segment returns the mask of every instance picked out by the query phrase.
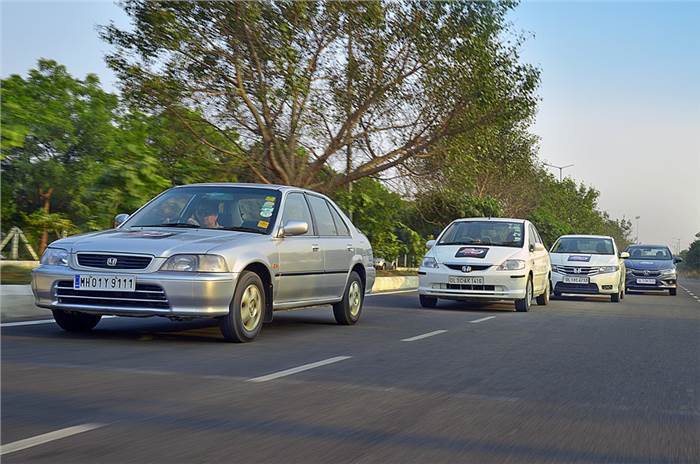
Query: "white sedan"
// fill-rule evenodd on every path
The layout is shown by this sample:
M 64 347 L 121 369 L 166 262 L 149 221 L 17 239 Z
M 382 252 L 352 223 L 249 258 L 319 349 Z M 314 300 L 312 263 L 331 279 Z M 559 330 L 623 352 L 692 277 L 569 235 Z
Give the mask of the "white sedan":
M 550 260 L 546 249 L 533 224 L 526 220 L 499 218 L 467 218 L 454 221 L 443 230 L 437 239 L 428 242 L 429 249 L 419 269 L 419 290 L 420 302 L 423 307 L 434 307 L 439 299 L 458 300 L 513 300 L 517 311 L 529 311 L 534 295 L 539 305 L 545 305 L 549 302 L 550 286 Z
M 612 302 L 619 302 L 624 298 L 625 286 L 625 268 L 624 259 L 629 258 L 629 253 L 625 252 L 619 253 L 617 246 L 613 238 L 608 236 L 584 235 L 566 235 L 559 238 L 552 247 L 550 253 L 552 264 L 552 285 L 555 296 L 560 296 L 565 293 L 570 294 L 599 295 L 609 295 Z

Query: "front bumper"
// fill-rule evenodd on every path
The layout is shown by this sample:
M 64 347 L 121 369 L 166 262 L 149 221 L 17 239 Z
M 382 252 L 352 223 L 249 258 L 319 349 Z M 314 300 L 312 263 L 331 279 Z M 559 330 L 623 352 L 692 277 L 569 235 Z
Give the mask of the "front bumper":
M 160 272 L 131 274 L 136 276 L 136 292 L 124 292 L 72 290 L 73 277 L 79 273 L 112 274 L 108 272 L 91 272 L 79 271 L 63 266 L 48 266 L 44 265 L 32 270 L 32 288 L 37 306 L 50 309 L 61 309 L 91 313 L 125 316 L 204 317 L 214 317 L 228 314 L 238 275 L 237 273 L 194 273 Z
M 676 274 L 665 274 L 656 276 L 640 275 L 636 275 L 633 273 L 628 273 L 626 276 L 626 288 L 633 290 L 664 290 L 677 288 L 677 278 Z M 640 283 L 638 279 L 644 279 L 653 280 L 653 283 Z
M 607 295 L 619 293 L 620 279 L 620 271 L 589 276 L 589 284 L 572 283 L 564 282 L 564 277 L 573 275 L 560 273 L 552 270 L 551 278 L 553 291 L 556 293 L 564 293 L 594 295 Z
M 365 290 L 365 294 L 371 294 L 374 283 L 376 279 L 376 267 L 370 266 L 365 269 L 366 279 Z
M 468 273 L 463 273 L 440 266 L 442 268 L 419 268 L 419 284 L 418 293 L 422 295 L 457 300 L 481 299 L 504 300 L 513 300 L 525 298 L 528 270 L 510 271 L 475 271 Z M 449 284 L 449 276 L 470 277 L 483 277 L 483 285 L 467 285 Z

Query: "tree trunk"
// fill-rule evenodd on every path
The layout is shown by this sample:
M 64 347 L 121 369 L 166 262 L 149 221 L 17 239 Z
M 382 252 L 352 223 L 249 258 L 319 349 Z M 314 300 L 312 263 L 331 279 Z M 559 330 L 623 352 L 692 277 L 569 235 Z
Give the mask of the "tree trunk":
M 53 191 L 53 187 L 50 187 L 44 192 L 39 191 L 39 195 L 43 202 L 42 208 L 45 214 L 49 215 L 50 209 L 50 204 L 51 198 Z M 42 232 L 39 248 L 39 255 L 43 254 L 48 245 L 48 229 L 46 225 L 45 225 Z

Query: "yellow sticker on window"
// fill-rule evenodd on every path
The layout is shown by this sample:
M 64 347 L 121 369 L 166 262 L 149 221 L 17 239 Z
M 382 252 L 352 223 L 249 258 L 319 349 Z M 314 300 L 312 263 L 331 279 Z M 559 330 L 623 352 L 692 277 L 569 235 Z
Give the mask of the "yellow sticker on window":
M 273 202 L 277 199 L 273 196 L 269 196 L 264 199 L 267 201 L 271 201 Z
M 258 227 L 261 228 L 265 228 L 265 229 L 269 226 L 269 222 L 267 221 L 259 221 L 257 224 Z

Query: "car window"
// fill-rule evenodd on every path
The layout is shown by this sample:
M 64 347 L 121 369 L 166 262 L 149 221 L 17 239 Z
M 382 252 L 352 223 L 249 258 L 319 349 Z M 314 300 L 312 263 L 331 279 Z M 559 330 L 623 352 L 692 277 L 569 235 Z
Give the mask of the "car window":
M 299 193 L 289 193 L 287 196 L 282 217 L 282 223 L 283 225 L 290 221 L 299 221 L 306 222 L 309 227 L 306 233 L 301 235 L 313 235 L 313 222 L 309 208 L 303 194 Z
M 627 248 L 627 250 L 630 254 L 630 259 L 657 260 L 669 260 L 673 259 L 673 255 L 667 247 L 657 246 L 645 246 L 632 246 Z
M 451 224 L 441 237 L 437 244 L 438 246 L 447 245 L 480 245 L 503 246 L 520 248 L 523 246 L 524 226 L 523 222 L 489 221 L 459 221 Z
M 329 203 L 328 205 L 332 215 L 337 230 L 339 235 L 346 236 L 350 236 L 350 232 L 345 222 L 340 215 L 333 206 Z
M 536 242 L 544 245 L 544 243 L 542 239 L 534 225 L 532 227 L 535 234 L 535 236 Z
M 529 228 L 529 232 L 528 243 L 531 250 L 534 246 L 536 242 L 536 238 L 533 226 L 529 224 L 528 230 Z
M 607 238 L 591 237 L 561 237 L 552 248 L 551 253 L 569 253 L 590 254 L 611 255 L 615 254 L 613 241 Z
M 338 234 L 331 213 L 325 200 L 319 197 L 312 195 L 307 195 L 307 198 L 311 207 L 315 221 L 318 235 L 323 236 L 334 236 Z

